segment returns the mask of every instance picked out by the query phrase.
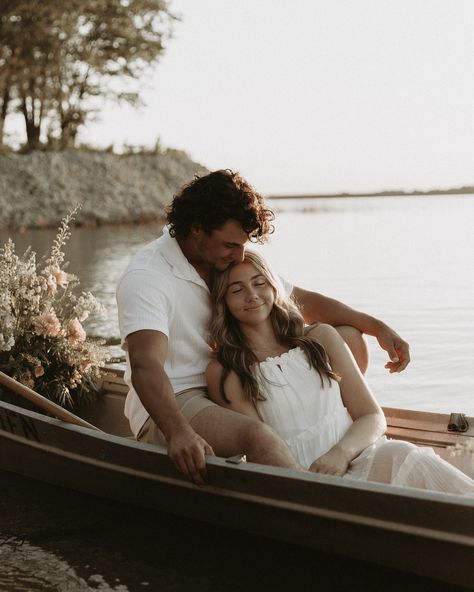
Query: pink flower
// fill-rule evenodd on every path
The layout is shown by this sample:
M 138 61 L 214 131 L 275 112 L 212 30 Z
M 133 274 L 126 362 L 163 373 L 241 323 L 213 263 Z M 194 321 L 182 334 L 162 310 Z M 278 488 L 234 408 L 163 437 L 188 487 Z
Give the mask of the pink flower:
M 63 288 L 65 288 L 69 282 L 69 277 L 67 273 L 61 270 L 59 270 L 53 273 L 57 285 Z
M 72 343 L 83 342 L 86 338 L 86 333 L 82 325 L 78 319 L 74 317 L 68 324 L 68 340 Z
M 34 323 L 37 333 L 41 335 L 56 336 L 58 335 L 61 329 L 60 322 L 56 315 L 55 311 L 52 308 L 50 311 L 39 316 L 35 319 Z
M 35 367 L 33 372 L 36 379 L 44 375 L 45 372 L 43 366 L 41 365 L 39 365 Z

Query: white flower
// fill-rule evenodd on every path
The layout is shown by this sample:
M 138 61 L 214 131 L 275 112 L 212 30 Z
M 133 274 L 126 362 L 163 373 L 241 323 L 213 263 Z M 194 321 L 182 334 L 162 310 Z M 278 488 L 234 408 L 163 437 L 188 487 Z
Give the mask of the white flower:
M 15 344 L 15 341 L 13 337 L 14 336 L 6 337 L 1 333 L 0 334 L 0 351 L 10 351 Z
M 63 221 L 52 247 L 49 259 L 40 268 L 36 263 L 36 254 L 29 249 L 21 257 L 15 254 L 15 244 L 9 239 L 0 252 L 0 366 L 10 375 L 59 403 L 72 405 L 81 395 L 82 389 L 87 390 L 92 381 L 100 376 L 100 367 L 105 363 L 107 356 L 99 341 L 88 338 L 81 323 L 91 314 L 102 313 L 105 309 L 89 291 L 78 295 L 74 291 L 80 285 L 77 277 L 64 271 L 65 266 L 62 248 L 69 236 L 69 224 L 73 215 L 69 215 Z

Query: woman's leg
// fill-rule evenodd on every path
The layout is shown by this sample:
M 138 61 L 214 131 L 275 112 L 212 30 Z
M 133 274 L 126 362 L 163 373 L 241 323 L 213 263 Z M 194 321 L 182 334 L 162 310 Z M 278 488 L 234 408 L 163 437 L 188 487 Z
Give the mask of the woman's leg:
M 409 442 L 393 440 L 388 440 L 379 445 L 375 451 L 367 478 L 369 480 L 396 485 L 449 493 L 474 495 L 474 481 L 460 470 L 438 456 L 431 447 L 419 447 Z

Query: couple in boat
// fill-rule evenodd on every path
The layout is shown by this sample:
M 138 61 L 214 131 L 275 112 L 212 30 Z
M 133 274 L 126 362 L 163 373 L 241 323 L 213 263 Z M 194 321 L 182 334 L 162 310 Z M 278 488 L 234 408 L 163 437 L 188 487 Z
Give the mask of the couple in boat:
M 273 214 L 262 197 L 239 175 L 227 169 L 196 178 L 177 194 L 167 212 L 168 224 L 160 238 L 139 250 L 120 279 L 117 291 L 120 330 L 127 361 L 126 380 L 130 386 L 125 411 L 136 439 L 165 446 L 177 469 L 199 484 L 205 481 L 205 455 L 215 454 L 226 457 L 244 453 L 249 461 L 300 470 L 468 495 L 474 493 L 474 482 L 428 449 L 384 438 L 385 418 L 362 375 L 367 365 L 367 353 L 362 333 L 373 335 L 389 355 L 388 371 L 401 372 L 409 362 L 408 345 L 386 324 L 330 298 L 295 287 L 274 275 L 260 255 L 245 248 L 248 241 L 264 242 L 272 230 Z

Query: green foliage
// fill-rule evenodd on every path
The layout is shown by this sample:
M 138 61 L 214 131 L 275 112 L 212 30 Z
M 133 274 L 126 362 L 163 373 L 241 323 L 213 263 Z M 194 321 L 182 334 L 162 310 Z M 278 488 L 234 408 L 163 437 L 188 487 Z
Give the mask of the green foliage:
M 20 111 L 24 116 L 29 149 L 39 147 L 41 138 L 46 138 L 48 145 L 64 148 L 73 146 L 79 128 L 95 113 L 99 111 L 99 99 L 125 101 L 134 105 L 139 104 L 139 80 L 157 61 L 164 51 L 166 40 L 170 37 L 172 24 L 175 18 L 169 11 L 167 0 L 71 0 L 63 3 L 56 0 L 2 0 L 0 11 L 0 133 L 8 108 Z

